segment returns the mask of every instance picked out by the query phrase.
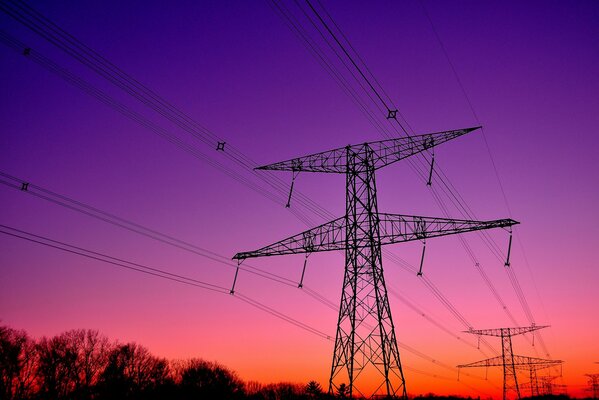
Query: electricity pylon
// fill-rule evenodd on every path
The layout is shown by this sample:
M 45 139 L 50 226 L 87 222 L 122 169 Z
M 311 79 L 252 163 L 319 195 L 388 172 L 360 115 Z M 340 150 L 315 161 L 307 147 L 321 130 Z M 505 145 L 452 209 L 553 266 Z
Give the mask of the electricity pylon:
M 502 355 L 473 363 L 458 365 L 457 368 L 502 366 L 504 375 L 503 388 L 503 399 L 506 400 L 508 392 L 512 390 L 516 393 L 516 399 L 521 399 L 520 390 L 518 384 L 516 370 L 523 368 L 532 368 L 536 366 L 541 366 L 545 367 L 563 364 L 562 360 L 549 360 L 517 355 L 513 354 L 512 337 L 514 336 L 531 332 L 547 327 L 548 326 L 530 326 L 528 327 L 501 328 L 478 330 L 470 330 L 465 332 L 481 336 L 491 336 L 500 337 L 502 341 Z
M 538 376 L 538 371 L 550 368 L 558 365 L 552 360 L 548 360 L 548 363 L 544 364 L 535 359 L 536 363 L 522 366 L 516 366 L 516 369 L 527 370 L 529 373 L 529 382 L 519 386 L 519 389 L 529 389 L 532 397 L 536 397 L 542 394 L 545 395 L 549 395 L 553 394 L 552 390 L 553 386 L 552 380 L 558 378 L 558 376 Z M 541 385 L 539 384 L 539 380 L 541 381 Z
M 345 250 L 345 269 L 328 392 L 334 393 L 342 383 L 346 384 L 350 398 L 354 394 L 365 395 L 357 386 L 363 383 L 375 384 L 374 395 L 407 398 L 406 389 L 383 272 L 381 246 L 389 244 L 486 229 L 511 226 L 519 222 L 509 219 L 486 221 L 474 221 L 380 213 L 378 211 L 375 175 L 376 170 L 432 148 L 440 144 L 468 133 L 479 128 L 467 128 L 396 139 L 392 139 L 349 146 L 259 167 L 260 170 L 291 171 L 294 177 L 300 172 L 313 172 L 346 174 L 346 212 L 344 216 L 254 251 L 237 253 L 233 258 L 241 261 L 247 258 L 338 250 Z
M 557 389 L 561 392 L 564 392 L 566 388 L 564 385 L 555 384 L 553 381 L 560 377 L 558 376 L 542 376 L 538 378 L 541 382 L 541 386 L 542 390 L 541 389 L 540 395 L 549 396 L 553 395 L 557 391 L 553 389 Z
M 599 398 L 599 374 L 588 374 L 584 375 L 589 378 L 588 385 L 589 383 L 589 389 L 587 389 L 593 393 L 593 399 L 595 399 Z

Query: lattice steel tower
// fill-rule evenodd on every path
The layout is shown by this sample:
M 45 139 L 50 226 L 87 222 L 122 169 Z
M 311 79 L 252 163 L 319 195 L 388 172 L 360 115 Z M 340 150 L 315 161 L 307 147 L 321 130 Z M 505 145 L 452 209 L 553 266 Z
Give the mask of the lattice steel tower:
M 506 400 L 509 392 L 511 391 L 515 392 L 517 400 L 521 398 L 520 389 L 517 378 L 517 369 L 531 369 L 537 367 L 545 367 L 560 365 L 564 362 L 560 360 L 550 360 L 517 355 L 513 353 L 512 337 L 531 332 L 547 327 L 548 326 L 535 326 L 526 327 L 501 328 L 478 330 L 470 330 L 465 332 L 481 336 L 491 336 L 500 337 L 502 342 L 502 355 L 484 360 L 468 364 L 458 365 L 457 368 L 476 367 L 484 367 L 499 366 L 503 367 L 504 380 L 503 383 L 503 399 Z
M 427 150 L 442 143 L 470 132 L 478 128 L 463 129 L 354 145 L 289 160 L 257 168 L 263 170 L 291 171 L 294 177 L 300 172 L 340 173 L 346 175 L 346 213 L 342 217 L 255 251 L 238 253 L 233 258 L 240 261 L 247 258 L 337 250 L 345 250 L 345 270 L 328 392 L 334 392 L 342 382 L 347 385 L 349 394 L 367 395 L 363 384 L 371 385 L 372 394 L 406 398 L 406 389 L 383 272 L 381 249 L 382 245 L 478 230 L 509 226 L 519 223 L 510 219 L 487 221 L 474 221 L 378 213 L 375 170 Z
M 593 394 L 593 399 L 598 399 L 599 397 L 599 374 L 586 374 L 585 376 L 589 378 L 588 382 L 589 388 L 588 390 Z

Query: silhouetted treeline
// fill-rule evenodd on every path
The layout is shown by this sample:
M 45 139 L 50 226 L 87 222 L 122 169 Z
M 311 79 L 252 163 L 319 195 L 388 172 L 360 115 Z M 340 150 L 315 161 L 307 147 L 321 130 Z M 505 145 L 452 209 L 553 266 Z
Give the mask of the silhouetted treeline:
M 282 383 L 264 385 L 256 382 L 244 382 L 232 371 L 217 363 L 196 359 L 170 361 L 153 355 L 144 347 L 134 343 L 124 344 L 110 340 L 93 330 L 72 330 L 50 338 L 33 339 L 25 332 L 0 325 L 0 400 L 71 400 L 172 399 L 176 400 L 197 399 L 240 399 L 269 400 L 330 398 L 323 394 L 320 384 L 313 381 L 305 385 Z
M 134 343 L 124 344 L 110 340 L 93 330 L 72 330 L 50 338 L 33 339 L 25 332 L 0 325 L 0 400 L 153 400 L 157 399 L 182 400 L 192 399 L 213 400 L 284 400 L 348 398 L 346 386 L 342 384 L 335 395 L 326 394 L 319 383 L 311 381 L 306 384 L 244 382 L 232 371 L 217 363 L 196 359 L 170 361 L 153 355 L 144 347 Z M 416 397 L 412 400 L 467 400 L 462 397 L 430 395 Z M 569 400 L 566 395 L 542 397 L 546 400 Z

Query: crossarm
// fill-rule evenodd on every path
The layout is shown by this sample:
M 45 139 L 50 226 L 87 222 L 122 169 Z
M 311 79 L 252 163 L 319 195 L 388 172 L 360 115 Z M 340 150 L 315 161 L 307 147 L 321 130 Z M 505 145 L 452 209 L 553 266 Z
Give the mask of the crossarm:
M 550 360 L 538 358 L 530 357 L 526 356 L 514 355 L 513 358 L 514 362 L 514 366 L 520 367 L 537 366 L 543 366 L 558 365 L 564 362 L 561 360 Z M 503 366 L 504 361 L 503 357 L 499 356 L 467 364 L 458 365 L 457 368 L 482 367 L 486 367 Z
M 350 150 L 356 159 L 366 160 L 367 152 L 372 152 L 372 160 L 375 170 L 382 167 L 419 153 L 480 128 L 475 127 L 456 130 L 446 131 L 393 139 L 372 142 L 339 148 L 310 155 L 296 158 L 255 168 L 261 170 L 272 170 L 302 172 L 347 173 L 347 154 Z
M 500 328 L 487 329 L 477 330 L 470 330 L 465 332 L 477 335 L 501 337 L 514 336 L 531 332 L 544 328 L 549 326 L 540 326 L 534 325 L 532 326 L 522 327 Z
M 389 244 L 423 239 L 480 230 L 507 227 L 520 223 L 511 219 L 504 219 L 488 221 L 479 221 L 417 216 L 410 216 L 404 215 L 379 213 L 381 244 Z
M 383 245 L 448 235 L 486 229 L 511 226 L 519 222 L 509 219 L 489 221 L 474 221 L 429 217 L 413 216 L 379 213 L 380 240 Z M 319 252 L 345 249 L 347 245 L 345 240 L 346 232 L 346 221 L 344 216 L 316 227 L 254 251 L 237 253 L 233 258 L 240 260 L 250 258 L 291 254 Z M 366 243 L 361 246 L 367 246 L 370 244 Z
M 323 251 L 340 250 L 345 248 L 345 218 L 342 217 L 316 227 L 254 251 L 237 253 L 232 259 L 242 260 L 248 258 L 304 253 L 319 252 Z

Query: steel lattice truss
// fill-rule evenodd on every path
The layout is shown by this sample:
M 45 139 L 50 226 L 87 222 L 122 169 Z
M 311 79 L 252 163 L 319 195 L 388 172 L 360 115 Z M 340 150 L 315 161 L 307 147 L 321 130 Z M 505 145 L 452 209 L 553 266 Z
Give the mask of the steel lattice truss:
M 547 368 L 553 366 L 561 365 L 564 362 L 560 360 L 550 360 L 525 356 L 515 355 L 513 351 L 512 340 L 512 336 L 528 333 L 547 327 L 534 325 L 526 327 L 500 328 L 477 330 L 472 329 L 465 332 L 481 336 L 491 336 L 500 337 L 502 342 L 502 355 L 500 356 L 467 364 L 458 365 L 457 368 L 482 367 L 502 367 L 504 376 L 503 387 L 503 399 L 506 400 L 509 392 L 514 391 L 518 399 L 521 399 L 520 388 L 517 377 L 517 370 L 528 369 L 530 373 L 531 385 L 531 391 L 538 394 L 538 384 L 536 372 L 538 369 Z
M 584 374 L 589 378 L 588 383 L 589 386 L 588 391 L 592 392 L 593 396 L 593 400 L 599 398 L 599 374 Z
M 380 234 L 380 244 L 384 245 L 462 233 L 487 229 L 508 227 L 517 223 L 510 219 L 504 219 L 488 221 L 477 221 L 404 215 L 396 214 L 378 213 L 378 223 Z M 345 250 L 347 245 L 346 239 L 347 217 L 341 217 L 254 251 L 237 253 L 233 259 L 242 259 L 271 256 L 339 250 Z M 361 246 L 368 246 L 368 243 L 362 243 Z
M 270 170 L 304 172 L 337 173 L 346 174 L 351 162 L 348 164 L 348 153 L 361 159 L 365 159 L 367 153 L 371 160 L 372 166 L 375 170 L 432 148 L 438 145 L 480 128 L 481 127 L 473 127 L 464 129 L 439 132 L 422 135 L 371 142 L 352 146 L 343 147 L 302 157 L 292 159 L 255 168 L 261 170 Z
M 473 329 L 465 332 L 477 335 L 490 336 L 500 337 L 509 336 L 514 336 L 531 332 L 548 327 L 547 325 L 543 326 L 531 325 L 533 326 L 522 327 L 500 328 L 495 328 L 479 330 L 475 330 Z
M 363 387 L 374 385 L 371 395 L 407 398 L 407 394 L 383 272 L 381 250 L 382 245 L 430 238 L 485 229 L 509 227 L 519 222 L 509 219 L 478 221 L 378 213 L 375 171 L 379 168 L 430 149 L 440 144 L 463 135 L 478 128 L 468 128 L 398 139 L 386 140 L 349 146 L 264 166 L 257 169 L 291 171 L 295 174 L 302 172 L 344 173 L 346 177 L 346 212 L 344 216 L 256 250 L 237 253 L 233 258 L 241 261 L 247 258 L 341 250 L 345 251 L 345 271 L 329 385 L 329 392 L 334 393 L 342 383 L 347 386 L 349 398 L 354 395 L 368 396 Z
M 559 365 L 564 362 L 561 360 L 550 360 L 532 357 L 517 355 L 513 355 L 513 364 L 516 368 L 523 369 L 527 369 L 531 366 L 547 367 Z M 458 368 L 475 367 L 494 367 L 503 366 L 503 356 L 499 356 L 467 364 L 458 365 Z

